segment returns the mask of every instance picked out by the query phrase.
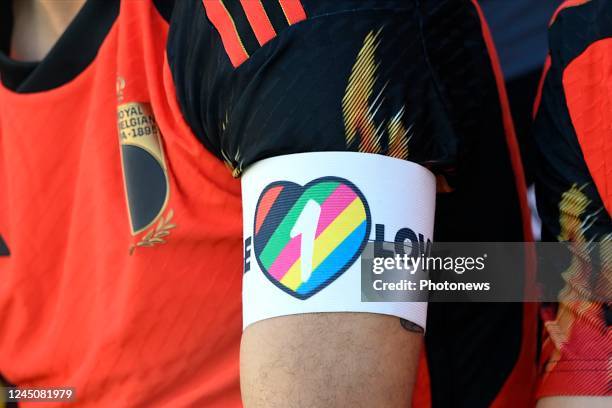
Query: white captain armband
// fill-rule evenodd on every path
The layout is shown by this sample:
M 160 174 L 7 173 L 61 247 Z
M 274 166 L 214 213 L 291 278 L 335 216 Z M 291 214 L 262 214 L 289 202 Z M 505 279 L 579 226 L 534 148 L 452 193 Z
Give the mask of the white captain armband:
M 401 317 L 425 328 L 427 302 L 361 302 L 361 254 L 367 242 L 375 239 L 375 226 L 384 226 L 385 230 L 393 232 L 407 227 L 431 241 L 433 233 L 436 189 L 435 177 L 429 170 L 415 163 L 379 155 L 351 152 L 318 152 L 281 156 L 263 160 L 248 168 L 242 178 L 245 269 L 243 281 L 243 324 L 245 328 L 258 321 L 274 317 L 314 312 L 367 312 Z

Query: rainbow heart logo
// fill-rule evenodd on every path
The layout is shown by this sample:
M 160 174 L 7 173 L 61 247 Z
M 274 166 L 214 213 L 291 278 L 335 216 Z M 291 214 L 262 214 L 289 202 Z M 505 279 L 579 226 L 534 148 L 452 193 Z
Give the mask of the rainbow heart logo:
M 325 177 L 314 180 L 303 186 L 287 181 L 274 182 L 264 189 L 257 203 L 254 227 L 254 253 L 260 268 L 270 281 L 290 295 L 300 299 L 306 299 L 312 296 L 341 276 L 359 257 L 367 241 L 371 227 L 370 211 L 366 199 L 358 188 L 348 180 L 336 177 Z

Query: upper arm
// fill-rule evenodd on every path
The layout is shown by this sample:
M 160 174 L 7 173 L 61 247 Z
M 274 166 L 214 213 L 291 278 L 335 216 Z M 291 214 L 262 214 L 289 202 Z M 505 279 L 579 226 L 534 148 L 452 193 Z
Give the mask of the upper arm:
M 304 314 L 265 320 L 248 327 L 244 333 L 241 349 L 241 381 L 244 404 L 248 407 L 406 407 L 410 406 L 411 396 L 422 337 L 419 333 L 410 332 L 403 328 L 396 317 L 358 313 L 327 313 L 323 314 Z
M 263 26 L 254 27 L 239 2 L 223 1 L 225 8 L 218 10 L 219 2 L 193 2 L 200 7 L 190 9 L 188 1 L 178 6 L 170 36 L 169 56 L 183 112 L 199 140 L 243 180 L 243 201 L 247 266 L 244 276 L 243 303 L 246 328 L 242 343 L 241 370 L 244 400 L 251 406 L 407 406 L 422 335 L 402 328 L 399 316 L 425 327 L 426 305 L 388 302 L 362 303 L 359 290 L 360 250 L 375 234 L 375 226 L 381 225 L 389 242 L 399 230 L 408 228 L 419 241 L 432 240 L 435 205 L 435 174 L 445 174 L 453 168 L 465 141 L 460 141 L 427 59 L 413 2 L 395 0 L 375 1 L 291 1 L 304 6 L 304 19 L 282 23 L 270 16 L 274 33 L 260 45 L 256 34 Z M 313 263 L 300 261 L 301 243 L 292 231 L 308 202 L 315 202 L 318 213 L 312 226 L 319 241 L 310 248 Z M 356 156 L 315 156 L 316 152 L 355 152 Z M 262 1 L 268 16 L 273 2 Z M 321 232 L 330 225 L 334 228 L 326 235 Z M 223 24 L 231 15 L 233 24 Z
M 539 157 L 537 184 L 538 208 L 543 221 L 543 234 L 545 239 L 550 240 L 585 242 L 602 239 L 612 233 L 612 225 L 609 214 L 612 209 L 612 190 L 610 172 L 612 165 L 610 152 L 612 147 L 606 134 L 609 124 L 608 82 L 611 65 L 603 56 L 612 51 L 612 31 L 606 21 L 595 16 L 609 14 L 610 5 L 606 2 L 592 2 L 580 7 L 562 9 L 556 15 L 549 32 L 550 42 L 550 66 L 544 77 L 541 102 L 536 112 L 535 125 L 535 140 Z

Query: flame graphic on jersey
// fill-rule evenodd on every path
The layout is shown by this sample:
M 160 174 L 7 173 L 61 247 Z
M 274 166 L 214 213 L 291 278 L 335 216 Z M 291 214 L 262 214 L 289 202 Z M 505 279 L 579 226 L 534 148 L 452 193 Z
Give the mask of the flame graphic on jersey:
M 609 297 L 611 276 L 612 254 L 610 250 L 610 245 L 600 245 L 596 243 L 611 242 L 612 234 L 598 235 L 587 239 L 587 233 L 594 225 L 601 212 L 606 210 L 602 207 L 595 211 L 589 211 L 588 207 L 592 202 L 583 191 L 588 185 L 579 187 L 575 184 L 563 194 L 559 207 L 559 213 L 560 233 L 557 238 L 560 242 L 571 242 L 579 245 L 572 247 L 573 255 L 571 265 L 563 275 L 571 288 L 565 287 L 578 292 L 582 299 L 593 299 L 593 295 L 601 297 Z M 590 259 L 596 249 L 597 255 L 600 259 L 601 270 L 593 271 L 593 264 Z M 594 272 L 598 274 L 599 282 L 592 286 L 590 282 Z M 603 294 L 599 293 L 592 294 L 593 290 L 599 291 L 603 287 Z M 566 294 L 564 289 L 562 296 Z
M 593 240 L 586 237 L 587 232 L 593 225 L 598 212 L 588 213 L 588 207 L 592 202 L 583 191 L 588 185 L 579 187 L 575 184 L 562 195 L 559 205 L 559 218 L 560 232 L 557 239 L 562 242 L 570 242 L 578 244 L 571 247 L 573 254 L 569 267 L 561 274 L 566 283 L 558 297 L 560 303 L 555 319 L 545 323 L 549 337 L 546 341 L 544 349 L 552 350 L 546 369 L 549 374 L 558 363 L 565 363 L 579 357 L 574 355 L 585 344 L 599 344 L 606 341 L 606 328 L 601 316 L 601 302 L 594 300 L 603 287 L 603 296 L 609 293 L 612 256 L 610 246 L 600 245 L 592 246 Z M 593 270 L 592 251 L 598 248 L 602 270 Z M 608 241 L 612 238 L 609 234 L 598 239 L 598 241 Z M 599 274 L 598 284 L 592 281 L 593 273 Z
M 238 178 L 242 174 L 243 170 L 243 163 L 240 148 L 237 148 L 235 153 L 232 157 L 222 147 L 221 152 L 225 166 L 230 170 L 234 178 Z M 221 130 L 224 134 L 228 126 L 229 122 L 229 114 L 227 111 L 221 125 Z
M 587 208 L 591 202 L 583 192 L 584 186 L 579 189 L 575 183 L 571 188 L 562 195 L 562 199 L 559 205 L 559 209 L 560 215 L 559 219 L 560 227 L 560 233 L 558 237 L 558 241 L 571 241 L 581 243 L 586 243 L 584 232 L 587 227 L 581 219 Z
M 363 45 L 358 54 L 350 75 L 342 104 L 345 129 L 346 144 L 348 148 L 366 153 L 385 154 L 394 158 L 407 159 L 409 152 L 408 144 L 410 139 L 409 134 L 412 127 L 406 128 L 403 122 L 405 107 L 401 108 L 387 123 L 376 124 L 374 117 L 384 102 L 384 94 L 386 83 L 374 97 L 375 85 L 378 79 L 378 69 L 379 65 L 376 60 L 376 52 L 380 43 L 379 38 L 380 32 L 369 31 L 365 39 Z M 382 142 L 384 137 L 388 138 L 387 142 L 388 148 L 384 151 Z

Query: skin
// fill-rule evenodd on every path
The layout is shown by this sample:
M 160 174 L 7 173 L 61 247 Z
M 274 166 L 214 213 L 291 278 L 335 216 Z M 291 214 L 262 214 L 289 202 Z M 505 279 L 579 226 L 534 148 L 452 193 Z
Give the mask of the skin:
M 609 408 L 612 404 L 612 397 L 567 397 L 547 397 L 540 400 L 537 405 L 537 408 L 586 408 L 584 407 L 593 408 Z
M 264 320 L 249 326 L 243 334 L 241 349 L 241 386 L 244 405 L 249 408 L 334 407 L 406 407 L 410 406 L 419 353 L 422 341 L 422 334 L 405 329 L 397 317 L 364 313 L 320 313 L 288 316 Z
M 13 0 L 14 23 L 11 44 L 11 58 L 22 61 L 39 61 L 44 58 L 65 30 L 84 4 L 86 0 Z

